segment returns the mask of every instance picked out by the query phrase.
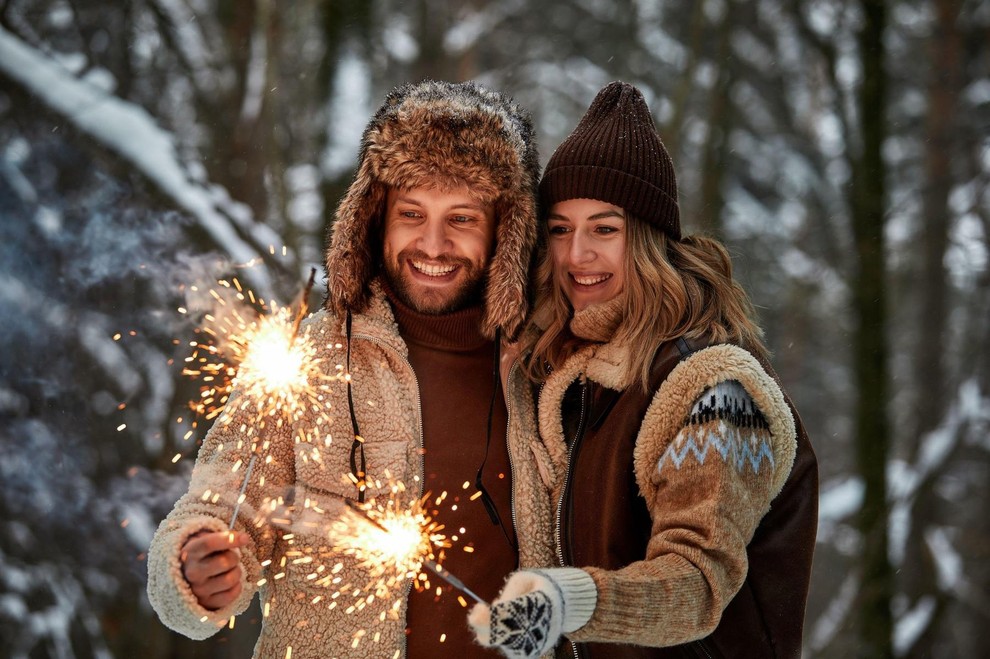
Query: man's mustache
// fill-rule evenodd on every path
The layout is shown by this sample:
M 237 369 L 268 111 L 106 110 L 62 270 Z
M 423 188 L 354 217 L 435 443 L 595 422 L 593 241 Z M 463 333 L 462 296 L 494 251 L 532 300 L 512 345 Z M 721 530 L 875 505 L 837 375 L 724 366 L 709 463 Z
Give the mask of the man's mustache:
M 430 256 L 421 250 L 413 249 L 402 250 L 398 255 L 399 262 L 412 260 L 421 261 L 439 265 L 458 265 L 469 269 L 473 267 L 472 261 L 468 258 L 444 254 L 436 256 Z

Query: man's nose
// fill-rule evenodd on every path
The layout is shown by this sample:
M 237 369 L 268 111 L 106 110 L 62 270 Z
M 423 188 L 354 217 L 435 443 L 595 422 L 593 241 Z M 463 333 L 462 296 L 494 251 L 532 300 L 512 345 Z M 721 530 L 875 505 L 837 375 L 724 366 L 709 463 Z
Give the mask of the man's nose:
M 449 251 L 450 245 L 448 237 L 448 230 L 445 222 L 439 221 L 429 221 L 423 224 L 423 230 L 419 240 L 419 249 L 431 257 L 435 257 Z

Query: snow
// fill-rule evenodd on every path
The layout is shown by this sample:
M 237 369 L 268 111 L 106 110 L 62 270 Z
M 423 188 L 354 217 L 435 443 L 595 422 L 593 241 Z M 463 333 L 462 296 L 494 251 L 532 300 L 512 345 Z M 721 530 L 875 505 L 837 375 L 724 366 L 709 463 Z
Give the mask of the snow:
M 851 612 L 859 590 L 859 580 L 854 574 L 846 574 L 837 592 L 827 606 L 824 611 L 812 625 L 808 637 L 811 648 L 816 651 L 826 646 L 838 633 L 846 618 Z
M 362 134 L 371 112 L 371 92 L 369 83 L 370 77 L 366 64 L 352 53 L 347 53 L 338 66 L 329 113 L 332 130 L 327 131 L 329 138 L 327 147 L 322 159 L 321 167 L 328 178 L 337 178 L 353 168 L 356 162 Z
M 893 644 L 895 656 L 904 656 L 930 624 L 935 608 L 936 603 L 933 597 L 921 597 L 914 607 L 898 618 L 895 624 Z
M 943 591 L 951 591 L 956 589 L 962 581 L 964 575 L 962 557 L 955 548 L 950 538 L 950 531 L 943 527 L 935 527 L 926 528 L 925 540 L 930 549 L 935 562 L 939 588 Z
M 76 78 L 41 53 L 23 43 L 4 29 L 0 27 L 0 70 L 29 89 L 55 111 L 64 116 L 79 129 L 124 158 L 141 171 L 181 208 L 194 216 L 202 228 L 209 233 L 218 244 L 223 246 L 235 262 L 246 263 L 259 256 L 258 252 L 242 239 L 232 225 L 233 217 L 216 206 L 215 197 L 200 183 L 192 180 L 178 158 L 172 136 L 158 126 L 153 119 L 143 108 L 114 97 Z M 244 275 L 256 292 L 266 297 L 271 297 L 272 285 L 268 276 L 262 269 L 252 269 Z M 274 234 L 263 225 L 254 225 L 253 231 L 257 244 L 274 244 Z
M 139 373 L 132 368 L 130 361 L 120 344 L 111 338 L 112 334 L 98 319 L 83 319 L 79 327 L 79 342 L 88 352 L 106 371 L 114 373 L 123 393 L 127 395 L 134 394 L 142 384 L 142 379 Z
M 857 477 L 852 476 L 827 483 L 821 488 L 819 504 L 819 526 L 835 522 L 846 518 L 858 511 L 862 503 L 865 487 L 861 479 Z
M 266 79 L 266 69 L 268 56 L 266 36 L 260 28 L 254 31 L 251 41 L 250 56 L 247 69 L 245 90 L 241 114 L 242 119 L 247 123 L 253 122 L 260 114 L 264 98 L 264 87 Z

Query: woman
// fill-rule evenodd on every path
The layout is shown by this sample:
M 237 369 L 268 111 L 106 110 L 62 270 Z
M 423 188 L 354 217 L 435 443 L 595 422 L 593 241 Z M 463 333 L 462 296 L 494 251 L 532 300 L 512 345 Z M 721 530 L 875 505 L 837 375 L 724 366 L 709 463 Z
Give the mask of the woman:
M 746 294 L 732 278 L 729 254 L 716 240 L 681 235 L 673 165 L 655 129 L 643 96 L 631 85 L 615 82 L 602 89 L 579 124 L 550 159 L 540 186 L 546 244 L 538 274 L 537 307 L 524 351 L 523 370 L 539 385 L 538 414 L 540 441 L 532 446 L 538 470 L 518 470 L 517 479 L 536 471 L 549 497 L 552 520 L 522 526 L 546 529 L 557 559 L 552 566 L 515 572 L 491 606 L 477 605 L 469 617 L 481 644 L 497 646 L 509 657 L 536 657 L 556 646 L 561 657 L 798 657 L 817 522 L 817 462 L 799 419 L 774 377 Z M 510 378 L 510 399 L 525 400 L 526 382 Z

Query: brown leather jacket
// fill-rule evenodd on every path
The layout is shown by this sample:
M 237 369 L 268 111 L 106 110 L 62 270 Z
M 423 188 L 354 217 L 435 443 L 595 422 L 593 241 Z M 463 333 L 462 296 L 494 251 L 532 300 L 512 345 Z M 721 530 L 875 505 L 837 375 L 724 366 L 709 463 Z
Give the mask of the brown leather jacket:
M 571 459 L 559 505 L 557 530 L 558 558 L 562 565 L 591 566 L 614 570 L 644 559 L 651 532 L 651 516 L 633 474 L 634 449 L 644 415 L 661 383 L 684 357 L 703 347 L 679 341 L 662 345 L 655 358 L 648 392 L 636 386 L 617 392 L 591 380 L 575 381 L 564 396 L 561 421 L 570 446 Z M 557 657 L 595 658 L 754 657 L 792 658 L 800 656 L 804 615 L 817 527 L 818 478 L 817 461 L 800 418 L 785 394 L 785 399 L 794 417 L 797 445 L 793 466 L 784 485 L 747 546 L 748 570 L 742 587 L 728 603 L 714 631 L 705 638 L 672 647 L 659 648 L 609 643 L 564 643 L 557 649 Z M 762 361 L 763 368 L 776 380 L 770 365 Z

